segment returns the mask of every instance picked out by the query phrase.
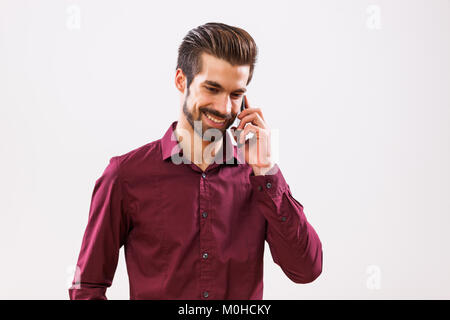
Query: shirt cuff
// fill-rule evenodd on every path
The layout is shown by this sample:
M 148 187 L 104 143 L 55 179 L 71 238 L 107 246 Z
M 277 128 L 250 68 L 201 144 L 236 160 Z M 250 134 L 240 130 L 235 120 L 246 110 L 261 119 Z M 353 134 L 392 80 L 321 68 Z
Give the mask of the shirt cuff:
M 266 193 L 273 199 L 280 196 L 285 192 L 288 187 L 288 185 L 284 178 L 278 165 L 279 164 L 274 164 L 271 170 L 264 175 L 260 175 L 256 176 L 252 173 L 250 176 L 250 182 L 255 193 Z

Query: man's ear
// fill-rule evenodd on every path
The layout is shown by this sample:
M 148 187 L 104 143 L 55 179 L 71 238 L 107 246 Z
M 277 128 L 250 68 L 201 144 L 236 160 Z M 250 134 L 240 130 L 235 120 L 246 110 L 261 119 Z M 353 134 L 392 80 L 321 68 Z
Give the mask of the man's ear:
M 183 94 L 185 93 L 186 87 L 186 77 L 183 72 L 179 67 L 176 71 L 175 80 L 175 85 L 178 90 Z

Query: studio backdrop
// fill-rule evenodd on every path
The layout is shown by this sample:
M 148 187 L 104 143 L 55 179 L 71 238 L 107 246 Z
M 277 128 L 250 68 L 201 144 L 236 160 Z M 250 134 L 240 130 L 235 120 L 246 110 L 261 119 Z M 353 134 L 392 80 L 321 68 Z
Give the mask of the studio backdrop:
M 323 271 L 318 279 L 308 284 L 293 283 L 274 262 L 267 244 L 264 255 L 264 299 L 450 299 L 450 293 L 450 109 L 450 2 L 446 0 L 238 1 L 172 1 L 0 0 L 0 299 L 67 299 L 88 217 L 90 202 L 95 183 L 113 156 L 118 156 L 161 137 L 180 112 L 180 98 L 174 82 L 178 45 L 189 30 L 206 22 L 220 22 L 246 29 L 257 42 L 259 53 L 253 77 L 246 94 L 253 106 L 263 109 L 265 119 L 272 129 L 277 162 L 294 196 L 304 207 L 305 214 L 319 236 L 323 246 Z M 107 292 L 108 299 L 129 299 L 129 286 L 124 256 L 122 248 L 114 280 Z

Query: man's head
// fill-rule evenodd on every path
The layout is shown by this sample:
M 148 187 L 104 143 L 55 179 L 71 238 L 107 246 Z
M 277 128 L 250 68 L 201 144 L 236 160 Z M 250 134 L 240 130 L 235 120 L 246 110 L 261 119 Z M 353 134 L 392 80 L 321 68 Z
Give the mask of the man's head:
M 220 23 L 208 23 L 191 30 L 185 36 L 178 50 L 178 59 L 175 79 L 175 83 L 181 94 L 182 111 L 187 121 L 195 131 L 194 121 L 201 121 L 203 134 L 208 128 L 217 128 L 223 133 L 233 122 L 239 110 L 247 86 L 251 81 L 257 57 L 257 47 L 255 41 L 245 30 Z M 215 118 L 216 122 L 210 118 Z

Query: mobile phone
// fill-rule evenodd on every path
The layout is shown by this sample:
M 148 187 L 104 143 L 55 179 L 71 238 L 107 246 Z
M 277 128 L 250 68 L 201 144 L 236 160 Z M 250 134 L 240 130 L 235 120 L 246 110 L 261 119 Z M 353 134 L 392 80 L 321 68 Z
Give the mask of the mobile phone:
M 240 144 L 239 141 L 240 134 L 243 132 L 240 130 L 235 133 L 237 138 L 237 145 L 239 149 L 243 144 Z M 245 96 L 244 94 L 242 101 L 240 109 L 240 113 L 241 112 L 245 109 L 246 106 L 245 101 Z M 238 124 L 237 121 L 235 123 L 237 128 L 239 126 L 240 120 Z M 238 116 L 240 114 L 239 112 Z M 237 116 L 236 119 L 238 119 Z
M 245 95 L 243 95 L 243 96 L 240 112 L 241 112 L 245 109 L 246 105 L 245 104 Z

